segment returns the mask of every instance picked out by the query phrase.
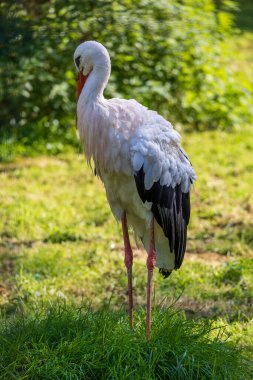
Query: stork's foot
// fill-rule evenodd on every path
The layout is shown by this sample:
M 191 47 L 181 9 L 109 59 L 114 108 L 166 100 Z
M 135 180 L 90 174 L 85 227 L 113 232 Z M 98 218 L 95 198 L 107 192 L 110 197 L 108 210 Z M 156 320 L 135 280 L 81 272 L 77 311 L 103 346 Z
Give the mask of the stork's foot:
M 156 262 L 156 256 L 154 240 L 154 218 L 152 218 L 150 225 L 150 245 L 149 254 L 147 260 L 148 275 L 147 292 L 147 306 L 146 327 L 146 336 L 148 340 L 150 338 L 151 324 L 151 301 L 153 285 L 153 273 Z

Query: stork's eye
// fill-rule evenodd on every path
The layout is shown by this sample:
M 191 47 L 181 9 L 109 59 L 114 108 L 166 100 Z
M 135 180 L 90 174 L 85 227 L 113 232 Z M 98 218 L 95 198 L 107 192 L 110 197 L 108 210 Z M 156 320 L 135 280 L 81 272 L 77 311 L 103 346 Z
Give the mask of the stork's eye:
M 75 60 L 76 66 L 79 68 L 81 56 L 78 56 Z

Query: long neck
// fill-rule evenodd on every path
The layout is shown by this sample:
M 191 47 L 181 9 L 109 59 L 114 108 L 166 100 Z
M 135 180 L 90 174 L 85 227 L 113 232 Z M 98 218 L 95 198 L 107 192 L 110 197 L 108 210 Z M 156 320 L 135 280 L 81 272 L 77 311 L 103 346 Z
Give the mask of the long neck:
M 90 74 L 85 84 L 81 93 L 80 98 L 85 102 L 92 99 L 95 99 L 103 97 L 103 92 L 108 81 L 110 74 L 110 64 L 108 61 L 108 64 L 99 66 L 100 65 L 94 65 L 93 69 Z

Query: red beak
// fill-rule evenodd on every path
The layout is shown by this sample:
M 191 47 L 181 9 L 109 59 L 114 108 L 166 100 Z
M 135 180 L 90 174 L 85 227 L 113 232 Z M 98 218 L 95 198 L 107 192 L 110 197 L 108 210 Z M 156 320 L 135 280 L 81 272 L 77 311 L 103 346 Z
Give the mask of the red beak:
M 85 76 L 84 76 L 82 72 L 81 71 L 78 73 L 77 86 L 77 100 L 78 100 L 84 85 L 87 79 L 89 74 Z
M 89 74 L 85 76 L 84 76 L 82 72 L 81 71 L 78 73 L 77 86 L 77 102 L 78 100 L 80 95 L 87 79 Z M 77 127 L 77 113 L 76 115 L 76 129 Z

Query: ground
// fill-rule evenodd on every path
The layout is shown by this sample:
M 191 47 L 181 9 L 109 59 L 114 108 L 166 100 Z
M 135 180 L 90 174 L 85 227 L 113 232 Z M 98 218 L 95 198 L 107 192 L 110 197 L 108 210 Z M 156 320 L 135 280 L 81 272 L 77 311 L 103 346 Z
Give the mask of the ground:
M 119 309 L 127 306 L 127 282 L 123 260 L 123 248 L 120 227 L 113 218 L 106 200 L 102 182 L 94 178 L 81 153 L 69 153 L 53 157 L 20 158 L 11 163 L 0 164 L 1 182 L 5 184 L 1 191 L 0 230 L 1 234 L 0 246 L 2 258 L 0 276 L 1 303 L 7 314 L 33 305 L 50 302 L 59 298 L 76 303 L 89 302 L 95 308 L 109 302 L 113 308 Z M 252 194 L 253 168 L 251 158 L 253 147 L 253 133 L 250 127 L 242 131 L 230 133 L 205 132 L 184 135 L 182 142 L 190 156 L 199 178 L 192 192 L 192 215 L 189 229 L 187 251 L 183 267 L 164 281 L 156 270 L 155 281 L 155 303 L 174 304 L 186 310 L 188 315 L 208 317 L 227 322 L 234 339 L 241 338 L 240 343 L 251 356 L 252 350 L 250 332 L 252 328 L 253 274 L 253 240 L 252 236 L 253 198 Z M 145 304 L 146 266 L 146 253 L 140 248 L 134 250 L 134 292 L 136 308 Z

